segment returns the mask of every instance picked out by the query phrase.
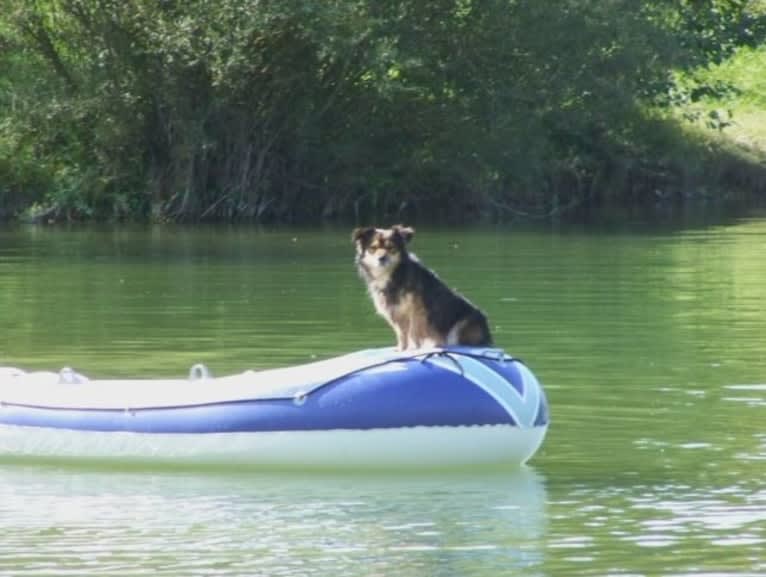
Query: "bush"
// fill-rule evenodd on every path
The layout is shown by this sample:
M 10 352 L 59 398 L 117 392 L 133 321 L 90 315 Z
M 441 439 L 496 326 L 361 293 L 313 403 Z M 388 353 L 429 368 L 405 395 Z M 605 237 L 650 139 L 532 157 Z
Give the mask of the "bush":
M 606 175 L 627 164 L 640 165 L 644 103 L 671 105 L 672 69 L 718 58 L 730 45 L 751 37 L 738 28 L 745 17 L 743 1 L 708 1 L 718 12 L 700 11 L 700 2 L 569 1 L 555 4 L 530 0 L 424 0 L 420 2 L 353 0 L 341 2 L 238 0 L 40 0 L 34 3 L 0 0 L 0 38 L 15 49 L 0 57 L 12 65 L 0 80 L 0 100 L 18 103 L 6 116 L 6 140 L 22 143 L 24 162 L 14 159 L 13 146 L 0 145 L 1 187 L 37 203 L 40 196 L 21 166 L 34 166 L 44 174 L 46 201 L 59 214 L 74 218 L 246 219 L 313 220 L 323 217 L 434 211 L 443 206 L 463 216 L 518 210 L 546 213 L 584 201 L 597 202 L 608 192 Z M 711 32 L 698 43 L 699 31 Z

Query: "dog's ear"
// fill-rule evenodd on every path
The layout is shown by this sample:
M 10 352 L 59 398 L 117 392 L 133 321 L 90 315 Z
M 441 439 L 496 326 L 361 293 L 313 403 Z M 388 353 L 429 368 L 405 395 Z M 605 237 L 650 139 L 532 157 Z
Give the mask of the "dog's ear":
M 407 243 L 412 239 L 415 233 L 415 229 L 411 227 L 400 225 L 396 225 L 391 228 L 397 234 Z
M 352 242 L 365 246 L 368 244 L 375 232 L 375 227 L 360 227 L 354 229 L 352 233 Z

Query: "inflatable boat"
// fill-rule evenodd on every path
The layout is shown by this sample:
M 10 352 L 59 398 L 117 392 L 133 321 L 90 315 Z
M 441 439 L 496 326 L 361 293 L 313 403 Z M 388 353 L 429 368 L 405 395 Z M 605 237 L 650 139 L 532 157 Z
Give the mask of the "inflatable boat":
M 116 460 L 123 462 L 219 463 L 273 467 L 385 468 L 390 467 L 448 467 L 478 465 L 522 465 L 541 445 L 549 423 L 548 405 L 541 385 L 525 364 L 498 349 L 456 347 L 399 352 L 390 348 L 366 350 L 326 360 L 285 368 L 246 372 L 216 378 L 202 365 L 193 366 L 187 379 L 92 380 L 67 367 L 58 372 L 28 372 L 10 367 L 0 367 L 0 458 L 17 457 Z

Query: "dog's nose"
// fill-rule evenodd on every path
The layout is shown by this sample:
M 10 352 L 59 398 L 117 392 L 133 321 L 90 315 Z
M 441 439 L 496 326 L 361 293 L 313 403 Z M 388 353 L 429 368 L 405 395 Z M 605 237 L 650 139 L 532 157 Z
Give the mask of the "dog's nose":
M 387 263 L 388 261 L 388 255 L 383 255 L 378 258 L 379 262 L 379 264 L 383 265 Z

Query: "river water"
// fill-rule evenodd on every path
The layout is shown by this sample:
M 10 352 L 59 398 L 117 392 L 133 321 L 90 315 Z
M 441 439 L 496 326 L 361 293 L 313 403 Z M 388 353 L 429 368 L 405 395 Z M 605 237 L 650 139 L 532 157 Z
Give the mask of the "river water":
M 488 312 L 497 344 L 526 361 L 546 387 L 553 422 L 542 449 L 523 470 L 437 474 L 285 473 L 227 469 L 119 468 L 97 465 L 0 461 L 0 576 L 112 575 L 243 576 L 545 576 L 586 575 L 751 576 L 766 575 L 766 219 L 755 217 L 714 223 L 661 227 L 422 229 L 412 243 L 422 260 Z M 91 377 L 184 375 L 192 364 L 202 361 L 218 374 L 285 365 L 393 343 L 392 331 L 377 317 L 354 270 L 348 229 L 175 228 L 29 228 L 0 228 L 0 363 L 32 370 L 72 366 Z

